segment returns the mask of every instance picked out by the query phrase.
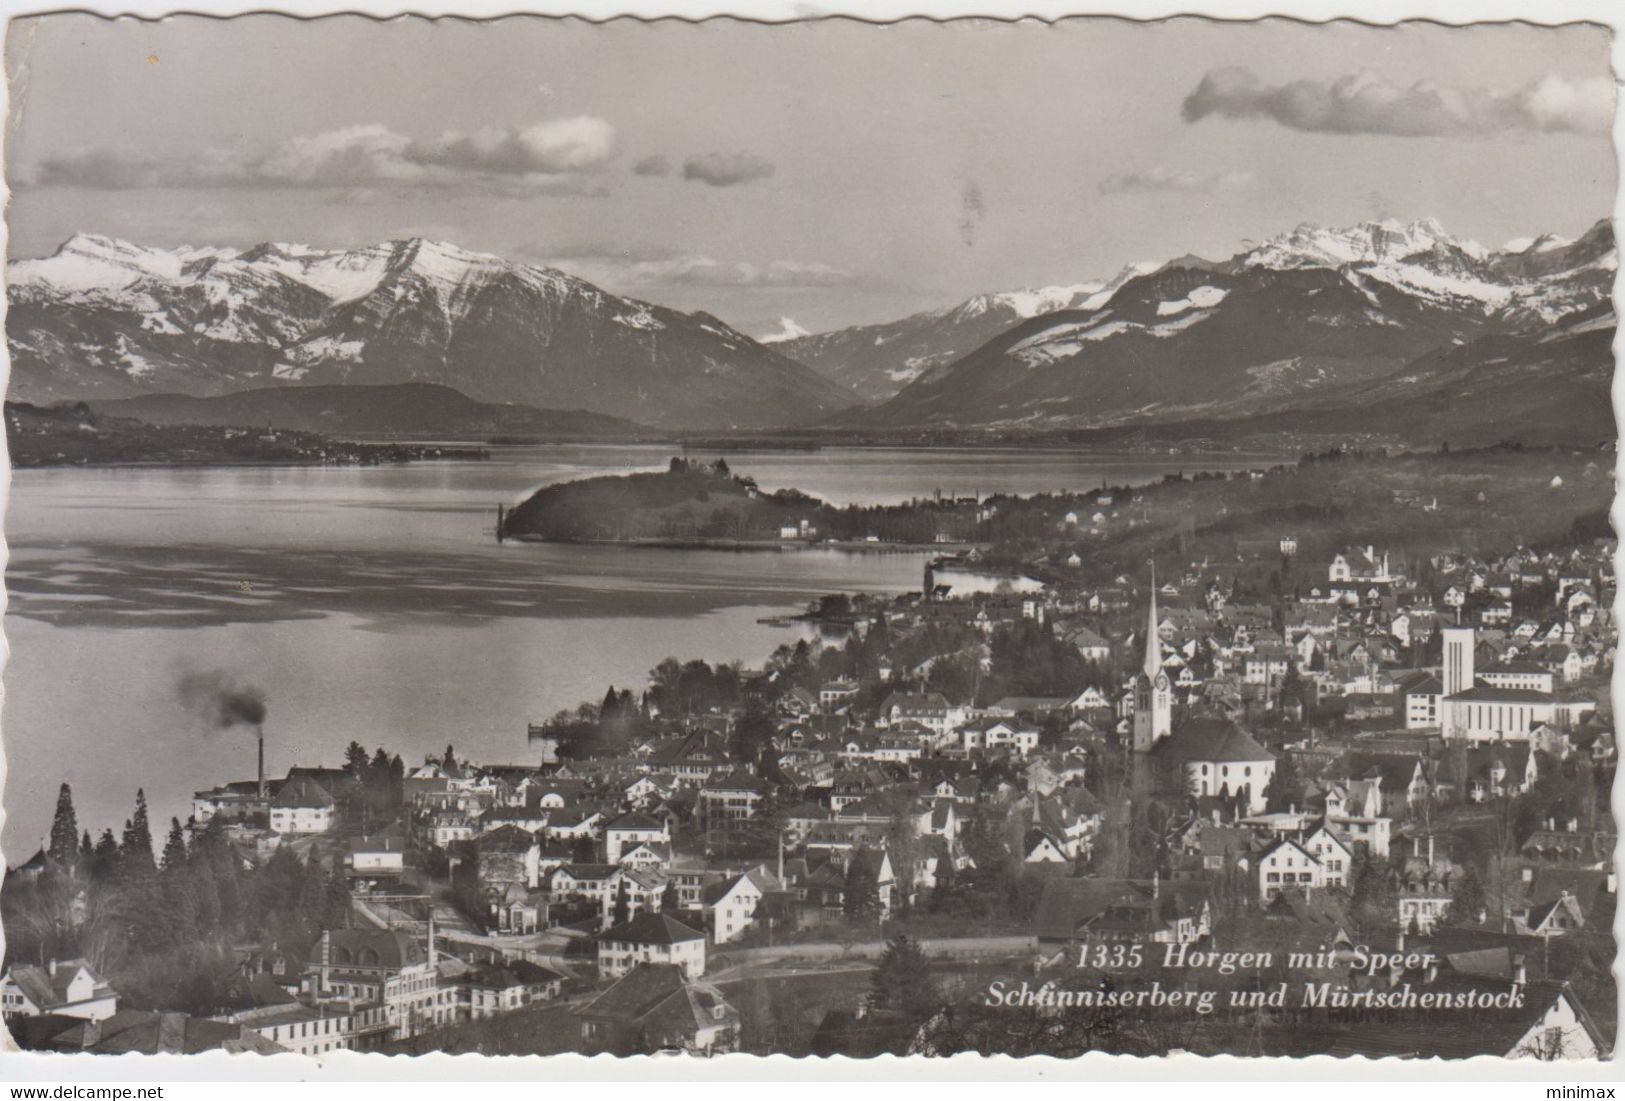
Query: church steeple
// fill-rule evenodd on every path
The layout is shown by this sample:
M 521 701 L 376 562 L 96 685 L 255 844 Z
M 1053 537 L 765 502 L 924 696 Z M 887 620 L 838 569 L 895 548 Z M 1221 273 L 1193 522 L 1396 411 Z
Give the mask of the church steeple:
M 1157 612 L 1155 573 L 1153 562 L 1142 670 L 1135 680 L 1132 748 L 1137 753 L 1149 753 L 1157 743 L 1171 734 L 1172 710 L 1172 687 L 1162 665 L 1159 624 Z
M 1154 680 L 1161 669 L 1160 634 L 1156 599 L 1155 562 L 1151 566 L 1150 595 L 1147 628 L 1144 643 L 1144 654 L 1142 671 L 1148 680 Z

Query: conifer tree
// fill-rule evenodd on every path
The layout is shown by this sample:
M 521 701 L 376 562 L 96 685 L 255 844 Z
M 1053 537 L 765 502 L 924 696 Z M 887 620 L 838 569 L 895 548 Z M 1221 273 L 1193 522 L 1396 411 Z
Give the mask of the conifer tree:
M 904 934 L 889 942 L 871 975 L 868 1002 L 871 1008 L 894 1010 L 913 1022 L 921 1019 L 934 1009 L 937 995 L 930 973 L 930 962 L 919 945 Z
M 117 868 L 119 857 L 119 846 L 111 828 L 105 828 L 95 844 L 91 865 L 94 876 L 105 878 L 113 874 Z
M 53 865 L 64 870 L 72 871 L 77 864 L 79 852 L 79 830 L 70 787 L 65 781 L 60 788 L 49 839 L 47 854 Z
M 184 868 L 187 858 L 187 848 L 181 825 L 177 817 L 172 817 L 171 825 L 162 854 L 162 870 L 167 873 L 176 874 Z
M 155 867 L 147 805 L 143 789 L 138 789 L 134 814 L 125 824 L 119 851 L 120 870 L 135 877 L 146 877 L 154 871 Z

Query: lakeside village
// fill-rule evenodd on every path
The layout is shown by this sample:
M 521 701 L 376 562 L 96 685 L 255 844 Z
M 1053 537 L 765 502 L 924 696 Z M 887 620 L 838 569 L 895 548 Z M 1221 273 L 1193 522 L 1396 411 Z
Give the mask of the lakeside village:
M 1166 537 L 1151 568 L 1040 577 L 963 558 L 928 566 L 922 591 L 895 597 L 831 594 L 808 610 L 821 638 L 781 647 L 759 670 L 666 660 L 641 691 L 610 688 L 601 702 L 529 727 L 537 764 L 470 762 L 453 748 L 421 762 L 351 744 L 343 767 L 299 767 L 202 791 L 155 855 L 143 800 L 121 834 L 81 832 L 65 784 L 48 844 L 8 876 L 2 897 L 9 957 L 0 992 L 8 1028 L 23 1046 L 55 1051 L 742 1052 L 803 1054 L 1163 1052 L 1606 1058 L 1615 1038 L 1613 825 L 1608 801 L 1617 759 L 1609 681 L 1615 658 L 1613 540 L 1590 525 L 1491 554 L 1460 547 L 1405 552 L 1365 539 L 1334 544 L 1282 521 L 1270 541 L 1232 539 L 1223 557 Z M 1104 488 L 1051 520 L 1056 559 L 1128 510 Z M 232 712 L 262 741 L 264 711 Z

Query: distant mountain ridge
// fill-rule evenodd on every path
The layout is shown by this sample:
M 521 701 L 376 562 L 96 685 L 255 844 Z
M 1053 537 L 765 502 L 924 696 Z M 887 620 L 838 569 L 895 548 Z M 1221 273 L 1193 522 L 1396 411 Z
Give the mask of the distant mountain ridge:
M 815 373 L 706 314 L 690 314 L 617 296 L 558 271 L 415 238 L 342 251 L 268 242 L 245 250 L 214 248 L 154 249 L 107 237 L 79 234 L 47 258 L 7 264 L 12 398 L 37 402 L 178 392 L 200 397 L 271 385 L 435 383 L 454 387 L 476 400 L 587 410 L 665 428 L 763 427 L 817 421 L 854 399 Z
M 1183 258 L 1131 276 L 1103 298 L 1022 321 L 948 364 L 934 367 L 878 406 L 837 415 L 836 423 L 867 428 L 1050 430 L 1337 407 L 1350 413 L 1350 431 L 1378 430 L 1362 409 L 1405 388 L 1417 398 L 1446 387 L 1466 396 L 1481 384 L 1511 385 L 1497 364 L 1515 362 L 1537 377 L 1554 340 L 1577 332 L 1613 329 L 1611 293 L 1617 258 L 1611 225 L 1603 220 L 1574 242 L 1549 237 L 1494 251 L 1449 236 L 1431 219 L 1407 224 L 1383 221 L 1335 230 L 1303 226 L 1220 262 Z M 1564 343 L 1563 368 L 1551 381 L 1565 400 L 1606 403 L 1612 364 L 1604 337 Z M 1448 373 L 1425 365 L 1448 360 Z
M 896 321 L 776 339 L 773 346 L 869 403 L 886 400 L 911 383 L 928 376 L 1001 333 L 1030 318 L 1063 309 L 1092 308 L 1105 300 L 1124 282 L 1158 265 L 1129 265 L 1112 278 L 1076 284 L 979 295 L 951 307 L 919 313 Z
M 548 439 L 629 438 L 659 434 L 627 420 L 579 410 L 543 410 L 520 405 L 477 402 L 456 390 L 439 384 L 405 383 L 373 386 L 346 385 L 261 388 L 205 397 L 174 394 L 156 394 L 88 403 L 94 411 L 158 425 L 219 425 L 261 427 L 344 436 L 483 439 L 499 436 L 534 436 Z

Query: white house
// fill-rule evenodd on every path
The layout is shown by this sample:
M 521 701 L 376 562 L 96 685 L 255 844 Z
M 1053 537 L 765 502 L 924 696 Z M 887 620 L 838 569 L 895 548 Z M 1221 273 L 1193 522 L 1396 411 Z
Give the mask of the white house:
M 0 1013 L 7 1017 L 52 1014 L 88 1020 L 104 1020 L 117 1012 L 117 992 L 93 972 L 85 959 L 52 961 L 44 968 L 32 965 L 15 965 L 0 980 Z
M 706 954 L 704 934 L 663 913 L 645 911 L 599 934 L 597 938 L 597 959 L 600 976 L 619 979 L 640 963 L 672 964 L 682 968 L 685 978 L 692 980 L 704 974 Z
M 1310 832 L 1302 839 L 1301 847 L 1316 859 L 1320 866 L 1322 885 L 1330 887 L 1344 887 L 1348 885 L 1353 866 L 1353 852 L 1327 825 L 1322 825 Z
M 720 945 L 737 939 L 750 927 L 757 908 L 765 894 L 774 884 L 759 872 L 749 872 L 709 885 L 702 890 L 701 897 L 702 906 L 711 919 L 713 941 Z
M 328 832 L 333 825 L 334 802 L 330 794 L 315 781 L 307 777 L 301 776 L 285 781 L 270 804 L 269 823 L 272 832 L 282 834 L 311 834 Z
M 630 811 L 609 821 L 604 827 L 605 863 L 620 864 L 623 853 L 641 844 L 650 843 L 670 844 L 671 838 L 666 825 L 647 815 Z
M 1285 889 L 1309 889 L 1325 886 L 1324 870 L 1319 860 L 1302 846 L 1289 838 L 1281 838 L 1258 856 L 1256 864 L 1260 899 L 1266 902 Z

